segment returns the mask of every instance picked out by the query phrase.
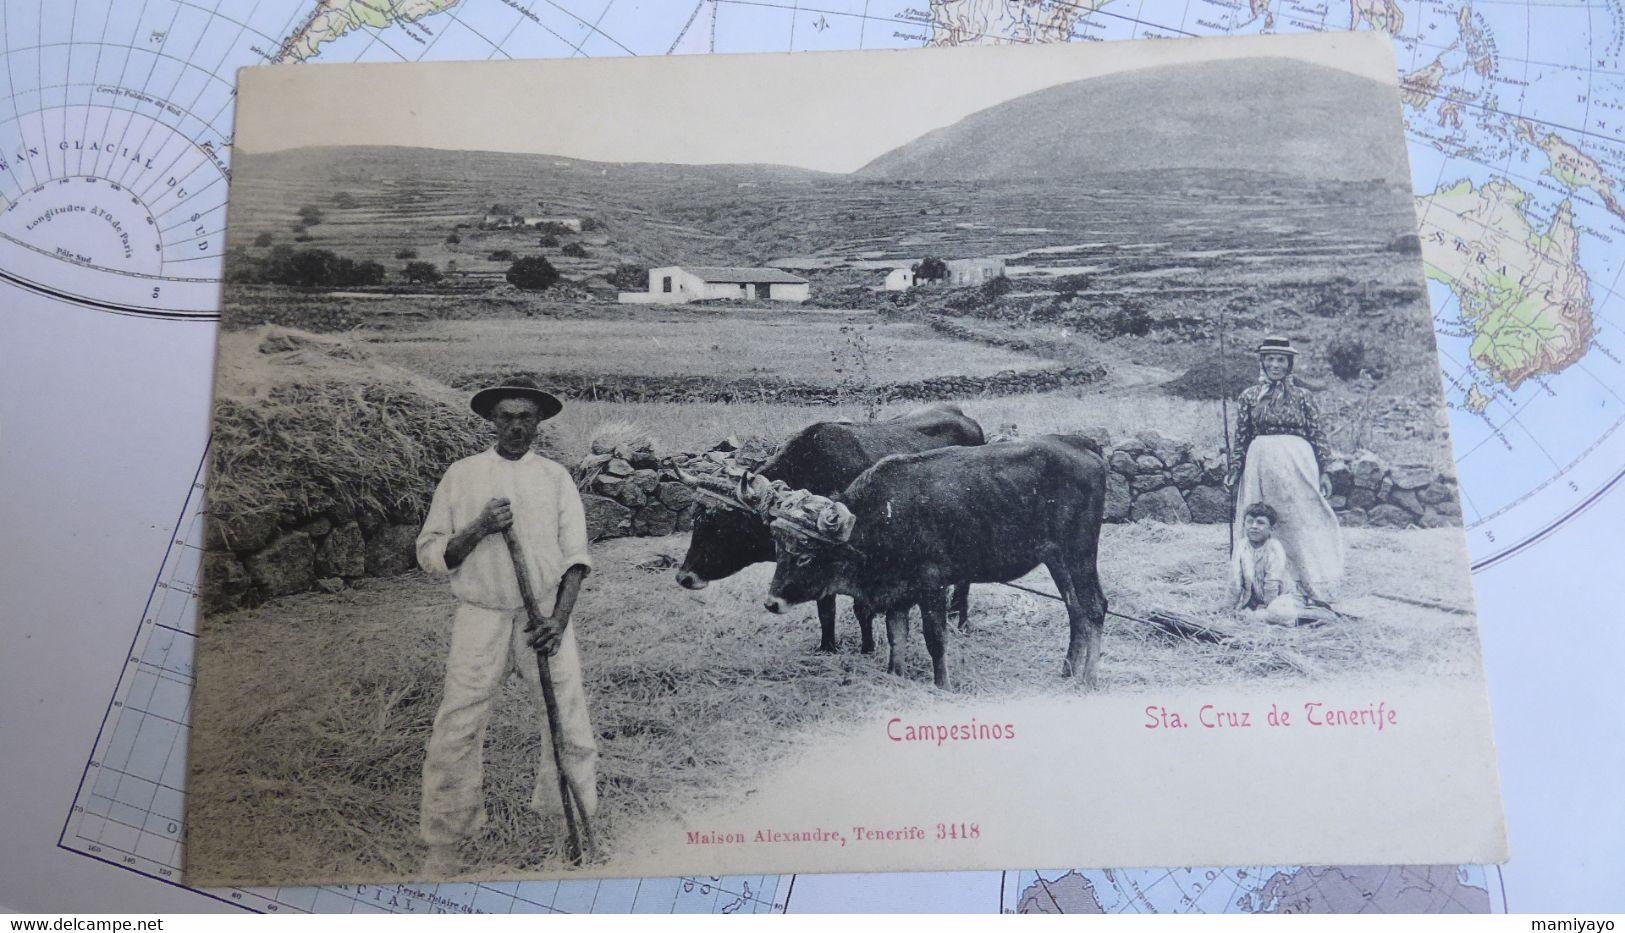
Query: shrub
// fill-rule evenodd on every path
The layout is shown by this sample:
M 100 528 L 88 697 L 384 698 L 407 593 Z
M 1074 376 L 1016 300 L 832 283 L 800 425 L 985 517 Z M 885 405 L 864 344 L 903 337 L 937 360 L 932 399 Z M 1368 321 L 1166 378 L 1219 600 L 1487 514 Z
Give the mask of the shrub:
M 336 193 L 333 199 L 335 206 L 344 209 L 353 209 L 359 206 L 359 202 L 352 194 L 347 191 L 341 191 Z
M 1091 275 L 1079 273 L 1056 276 L 1051 281 L 1051 287 L 1054 291 L 1068 295 L 1087 290 L 1093 287 L 1094 281 Z
M 1150 311 L 1144 305 L 1136 303 L 1128 305 L 1119 305 L 1106 315 L 1103 321 L 1110 336 L 1145 336 L 1151 331 L 1153 320 Z
M 1325 353 L 1327 362 L 1334 375 L 1344 381 L 1352 381 L 1360 377 L 1363 371 L 1373 379 L 1380 380 L 1387 374 L 1386 362 L 1375 348 L 1368 346 L 1361 337 L 1337 336 L 1328 344 Z
M 498 249 L 489 254 L 488 259 L 492 261 L 507 262 L 512 262 L 517 258 L 515 253 L 511 250 L 507 249 Z
M 562 255 L 574 258 L 588 258 L 589 254 L 585 247 L 578 243 L 571 243 L 564 246 L 561 251 Z
M 557 282 L 560 277 L 558 271 L 543 256 L 527 256 L 515 260 L 506 272 L 506 281 L 518 288 L 528 290 L 544 290 Z
M 1420 255 L 1422 251 L 1421 243 L 1417 234 L 1401 234 L 1389 242 L 1384 249 L 1388 251 L 1409 255 Z
M 1092 334 L 1102 340 L 1109 340 L 1125 336 L 1146 336 L 1156 324 L 1148 307 L 1143 302 L 1130 301 L 1125 303 L 1117 303 L 1105 308 L 1094 307 L 1088 312 L 1077 314 L 1076 323 L 1078 329 Z
M 550 234 L 545 234 L 538 239 L 538 246 L 545 248 L 556 248 L 560 245 L 557 236 Z
M 415 248 L 406 247 L 399 250 L 394 254 L 394 258 L 401 260 L 408 260 L 417 259 L 419 254 Z
M 949 272 L 946 262 L 937 257 L 928 257 L 911 267 L 917 282 L 930 281 L 942 281 L 948 278 Z
M 461 243 L 461 238 L 457 233 L 453 232 L 447 236 L 445 242 L 453 245 Z
M 357 261 L 323 249 L 294 249 L 286 244 L 276 244 L 263 260 L 237 250 L 228 255 L 228 279 L 235 282 L 277 284 L 308 287 L 341 287 L 381 284 L 386 272 L 381 264 L 371 261 Z
M 270 232 L 263 232 L 254 237 L 253 244 L 256 247 L 268 247 L 272 245 L 274 238 Z
M 608 277 L 608 282 L 613 286 L 620 289 L 631 291 L 644 290 L 648 285 L 648 269 L 644 266 L 623 263 L 616 266 L 614 270 Z
M 298 209 L 298 215 L 305 226 L 313 226 L 322 222 L 323 218 L 322 211 L 317 207 L 313 205 L 304 205 Z
M 1358 311 L 1359 304 L 1356 298 L 1346 290 L 1335 288 L 1330 288 L 1321 291 L 1308 301 L 1305 309 L 1312 315 L 1324 318 L 1337 318 L 1354 315 Z
M 439 282 L 443 277 L 433 263 L 422 261 L 414 261 L 407 264 L 403 271 L 404 276 L 408 282 L 413 284 L 422 283 L 433 284 Z

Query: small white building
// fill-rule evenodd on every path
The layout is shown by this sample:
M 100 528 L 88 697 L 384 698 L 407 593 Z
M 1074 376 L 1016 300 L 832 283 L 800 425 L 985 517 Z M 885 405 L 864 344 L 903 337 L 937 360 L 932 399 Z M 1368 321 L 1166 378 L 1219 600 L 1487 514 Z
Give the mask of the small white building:
M 810 283 L 805 279 L 778 269 L 740 267 L 669 266 L 650 269 L 648 292 L 619 292 L 620 303 L 683 303 L 701 300 L 722 299 L 803 302 L 810 298 Z
M 980 285 L 1005 274 L 1005 261 L 1001 258 L 983 258 L 979 259 L 959 259 L 947 260 L 948 276 L 948 284 L 957 287 Z
M 888 291 L 903 291 L 915 286 L 915 276 L 911 268 L 903 267 L 890 270 L 885 279 L 884 289 Z
M 523 225 L 527 227 L 536 227 L 546 225 L 552 225 L 562 227 L 577 233 L 583 232 L 583 222 L 581 218 L 572 216 L 562 216 L 545 215 L 541 216 L 524 216 Z

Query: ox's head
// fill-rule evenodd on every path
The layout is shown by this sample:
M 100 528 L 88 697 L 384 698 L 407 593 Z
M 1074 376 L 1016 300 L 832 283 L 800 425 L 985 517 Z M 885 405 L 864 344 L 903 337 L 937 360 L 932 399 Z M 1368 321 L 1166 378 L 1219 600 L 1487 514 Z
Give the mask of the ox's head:
M 775 613 L 782 613 L 791 605 L 815 600 L 831 594 L 846 564 L 857 555 L 849 542 L 855 523 L 853 514 L 841 503 L 799 490 L 779 498 L 772 510 L 771 530 L 775 549 L 776 565 L 765 607 Z
M 773 543 L 765 519 L 773 493 L 766 480 L 739 469 L 719 465 L 708 472 L 680 472 L 680 478 L 696 492 L 694 523 L 688 549 L 676 576 L 677 583 L 690 590 L 704 589 L 711 581 L 728 577 L 753 564 L 774 559 Z

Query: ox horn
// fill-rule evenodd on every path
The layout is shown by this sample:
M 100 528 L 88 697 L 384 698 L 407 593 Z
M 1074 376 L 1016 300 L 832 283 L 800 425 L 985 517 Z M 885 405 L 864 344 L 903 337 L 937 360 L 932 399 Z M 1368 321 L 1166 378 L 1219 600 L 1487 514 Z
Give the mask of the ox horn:
M 827 538 L 845 543 L 849 540 L 855 527 L 855 516 L 843 503 L 825 500 L 828 504 L 817 513 L 816 526 L 819 533 Z
M 822 539 L 844 543 L 849 540 L 855 525 L 855 516 L 844 504 L 805 490 L 791 490 L 781 484 L 774 484 L 783 487 L 770 508 L 771 517 L 781 519 L 801 528 Z
M 702 489 L 722 495 L 732 496 L 734 492 L 734 484 L 726 477 L 708 473 L 694 473 L 678 468 L 676 472 L 680 481 L 693 488 Z
M 758 474 L 747 471 L 738 476 L 736 485 L 732 493 L 743 506 L 765 518 L 770 516 L 782 495 L 790 491 L 788 486 L 782 481 L 770 481 Z

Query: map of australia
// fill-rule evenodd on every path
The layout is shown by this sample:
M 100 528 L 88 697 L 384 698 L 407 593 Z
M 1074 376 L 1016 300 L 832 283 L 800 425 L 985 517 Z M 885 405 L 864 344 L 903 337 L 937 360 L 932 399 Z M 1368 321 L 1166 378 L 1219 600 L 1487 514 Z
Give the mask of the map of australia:
M 1463 319 L 1473 334 L 1469 352 L 1475 363 L 1513 391 L 1531 377 L 1560 372 L 1585 356 L 1593 336 L 1593 317 L 1587 277 L 1579 261 L 1578 240 L 1570 201 L 1560 203 L 1545 233 L 1538 231 L 1522 212 L 1528 195 L 1510 182 L 1498 178 L 1478 188 L 1466 179 L 1418 199 L 1427 276 L 1448 285 L 1459 299 Z

